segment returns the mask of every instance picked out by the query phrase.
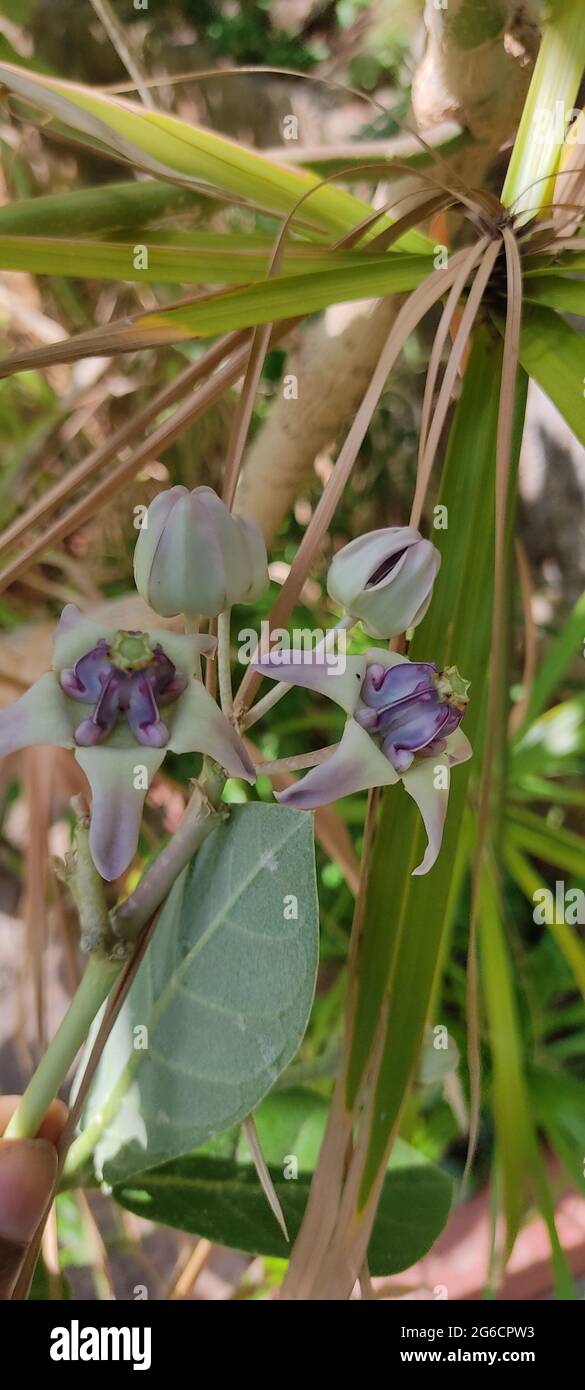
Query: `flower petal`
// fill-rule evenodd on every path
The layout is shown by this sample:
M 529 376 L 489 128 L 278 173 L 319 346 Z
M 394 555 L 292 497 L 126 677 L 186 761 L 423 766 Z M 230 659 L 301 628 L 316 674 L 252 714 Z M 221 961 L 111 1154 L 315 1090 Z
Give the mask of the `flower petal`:
M 390 637 L 419 622 L 429 605 L 434 582 L 441 562 L 440 554 L 431 542 L 423 539 L 417 530 L 406 528 L 386 528 L 368 533 L 351 542 L 337 553 L 330 567 L 327 584 L 329 595 L 356 618 L 360 618 L 366 631 L 374 637 Z
M 448 756 L 449 764 L 452 766 L 465 762 L 471 758 L 473 751 L 469 740 L 462 729 L 460 727 L 447 738 L 446 752 Z
M 41 677 L 18 701 L 0 712 L 0 756 L 30 746 L 43 744 L 64 747 L 72 747 L 74 743 L 73 724 L 69 713 L 70 705 L 60 688 L 57 677 L 52 671 Z M 79 707 L 73 707 L 79 719 Z
M 395 706 L 400 702 L 410 700 L 418 693 L 429 692 L 437 697 L 433 677 L 437 675 L 436 665 L 429 663 L 415 663 L 407 660 L 382 669 L 382 662 L 369 665 L 362 693 L 364 702 L 375 709 L 381 709 L 390 705 Z
M 75 755 L 90 784 L 92 795 L 92 804 L 89 839 L 91 855 L 101 876 L 108 881 L 118 878 L 129 865 L 136 851 L 145 797 L 154 775 L 163 762 L 166 750 L 135 746 L 130 750 L 100 746 L 95 748 L 77 748 Z M 143 768 L 147 775 L 140 775 Z
M 432 868 L 438 856 L 442 841 L 443 831 L 448 803 L 449 758 L 446 754 L 435 759 L 417 760 L 402 776 L 404 787 L 418 805 L 423 819 L 428 838 L 428 845 L 422 861 L 413 871 L 413 876 L 422 876 Z M 446 787 L 436 785 L 437 780 L 440 782 L 447 781 Z M 441 776 L 437 777 L 440 769 Z
M 428 708 L 416 708 L 412 710 L 398 709 L 386 722 L 382 719 L 378 727 L 382 737 L 382 747 L 385 754 L 392 762 L 398 771 L 402 771 L 409 767 L 416 752 L 426 755 L 426 749 L 439 738 L 445 738 L 456 726 L 461 714 L 445 705 L 433 705 L 429 702 Z
M 130 698 L 127 713 L 128 724 L 137 741 L 143 746 L 159 748 L 167 747 L 169 735 L 168 728 L 160 718 L 157 704 L 151 682 L 144 672 L 136 672 L 132 678 Z
M 347 713 L 352 714 L 357 706 L 366 668 L 366 655 L 354 656 L 334 656 L 329 652 L 327 661 L 325 652 L 307 652 L 299 649 L 294 652 L 272 652 L 264 658 L 252 664 L 254 669 L 272 679 L 311 689 L 325 695 L 341 706 Z
M 261 528 L 254 519 L 244 516 L 235 516 L 234 520 L 240 528 L 244 543 L 248 565 L 249 584 L 246 591 L 238 601 L 247 603 L 253 602 L 263 594 L 268 586 L 269 579 L 266 546 Z
M 108 654 L 109 650 L 108 644 L 102 641 L 91 651 L 78 660 L 73 668 L 65 669 L 60 672 L 60 685 L 68 697 L 84 703 L 93 704 L 100 698 L 103 686 L 107 682 L 112 669 Z
M 54 654 L 53 666 L 58 673 L 65 668 L 74 666 L 79 659 L 96 648 L 101 639 L 105 639 L 110 643 L 114 640 L 115 632 L 106 625 L 102 625 L 82 614 L 75 604 L 67 604 L 63 610 L 55 633 L 53 646 Z
M 245 745 L 201 682 L 193 680 L 188 688 L 177 702 L 175 715 L 172 719 L 171 734 L 168 745 L 169 750 L 179 753 L 188 752 L 199 752 L 211 756 L 223 767 L 230 776 L 239 777 L 251 782 L 255 781 L 256 771 L 247 753 Z
M 346 724 L 343 736 L 334 753 L 323 763 L 314 768 L 304 777 L 278 795 L 278 800 L 289 805 L 309 809 L 334 801 L 346 795 L 371 787 L 395 784 L 398 780 L 398 774 L 369 736 L 351 717 Z
M 176 633 L 167 629 L 149 630 L 149 636 L 153 644 L 159 644 L 166 655 L 181 673 L 200 676 L 201 664 L 200 659 L 202 655 L 208 657 L 214 654 L 217 644 L 217 638 L 207 634 L 192 634 Z
M 162 533 L 170 515 L 178 501 L 188 496 L 188 489 L 183 485 L 176 485 L 170 489 L 166 489 L 155 497 L 149 507 L 145 526 L 140 528 L 134 554 L 134 572 L 136 587 L 141 595 L 146 598 L 149 593 L 149 576 Z
M 403 664 L 408 665 L 414 664 L 405 656 L 386 648 L 374 647 L 370 647 L 365 651 L 366 665 L 374 664 L 383 665 L 389 668 L 395 666 Z

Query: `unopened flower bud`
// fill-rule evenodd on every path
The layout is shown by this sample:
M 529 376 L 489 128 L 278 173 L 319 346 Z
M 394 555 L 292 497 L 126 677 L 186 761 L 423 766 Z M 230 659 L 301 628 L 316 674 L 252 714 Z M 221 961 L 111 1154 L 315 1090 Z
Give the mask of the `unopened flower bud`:
M 376 638 L 390 638 L 417 625 L 422 619 L 430 603 L 434 582 L 441 563 L 440 553 L 431 542 L 422 538 L 416 529 L 395 527 L 376 530 L 359 537 L 341 549 L 330 566 L 327 584 L 330 597 L 344 608 L 351 617 L 361 620 L 367 632 Z
M 159 494 L 150 506 L 135 549 L 134 571 L 137 590 L 155 611 L 166 618 L 183 613 L 211 618 L 237 603 L 252 602 L 262 594 L 268 583 L 266 547 L 259 526 L 251 519 L 233 515 L 211 487 L 200 486 L 189 492 L 186 487 L 178 485 Z

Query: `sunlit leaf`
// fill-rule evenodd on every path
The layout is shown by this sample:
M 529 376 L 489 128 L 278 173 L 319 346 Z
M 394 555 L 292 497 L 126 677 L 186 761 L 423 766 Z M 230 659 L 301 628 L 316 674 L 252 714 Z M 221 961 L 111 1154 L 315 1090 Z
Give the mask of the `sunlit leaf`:
M 106 95 L 82 85 L 45 78 L 8 64 L 0 64 L 0 80 L 6 88 L 74 129 L 78 128 L 132 163 L 153 173 L 201 189 L 234 197 L 277 214 L 289 214 L 306 192 L 316 189 L 298 216 L 306 225 L 330 232 L 348 231 L 366 216 L 367 205 L 334 184 L 319 185 L 319 179 L 308 171 L 291 169 L 210 131 L 158 110 L 148 110 L 129 100 Z M 428 251 L 431 244 L 420 234 L 412 231 L 402 238 L 401 250 Z

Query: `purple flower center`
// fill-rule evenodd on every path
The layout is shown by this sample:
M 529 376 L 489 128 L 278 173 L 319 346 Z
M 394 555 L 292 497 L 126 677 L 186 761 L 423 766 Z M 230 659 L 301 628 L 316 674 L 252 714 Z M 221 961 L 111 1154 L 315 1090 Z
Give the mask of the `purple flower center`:
M 81 746 L 93 746 L 104 741 L 114 729 L 120 719 L 125 718 L 137 742 L 148 747 L 163 747 L 168 743 L 169 731 L 159 716 L 159 706 L 176 701 L 189 684 L 189 677 L 178 672 L 159 644 L 153 645 L 146 633 L 118 631 L 112 643 L 103 638 L 71 668 L 63 671 L 60 676 L 61 688 L 71 698 L 94 708 L 75 730 L 75 742 Z
M 458 727 L 467 706 L 467 684 L 453 666 L 440 673 L 434 664 L 404 662 L 388 668 L 380 664 L 373 664 L 367 668 L 361 692 L 362 707 L 356 713 L 355 718 L 375 739 L 397 772 L 404 772 L 412 765 L 415 755 L 429 757 L 443 752 L 449 735 Z

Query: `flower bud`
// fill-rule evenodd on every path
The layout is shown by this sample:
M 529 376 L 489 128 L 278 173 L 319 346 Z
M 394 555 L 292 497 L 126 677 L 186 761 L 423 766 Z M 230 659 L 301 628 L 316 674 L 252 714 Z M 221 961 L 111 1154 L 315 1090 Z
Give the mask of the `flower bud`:
M 361 620 L 367 632 L 376 638 L 390 638 L 416 625 L 421 621 L 429 606 L 435 579 L 441 563 L 440 553 L 431 542 L 422 538 L 416 529 L 395 527 L 369 532 L 346 545 L 336 555 L 329 569 L 327 585 L 330 597 L 345 608 L 350 617 Z
M 179 485 L 159 494 L 150 506 L 135 549 L 134 572 L 137 589 L 155 611 L 166 618 L 182 613 L 212 618 L 236 603 L 251 602 L 262 594 L 268 583 L 266 547 L 259 526 L 252 519 L 234 516 L 211 488 L 203 486 L 191 490 Z

